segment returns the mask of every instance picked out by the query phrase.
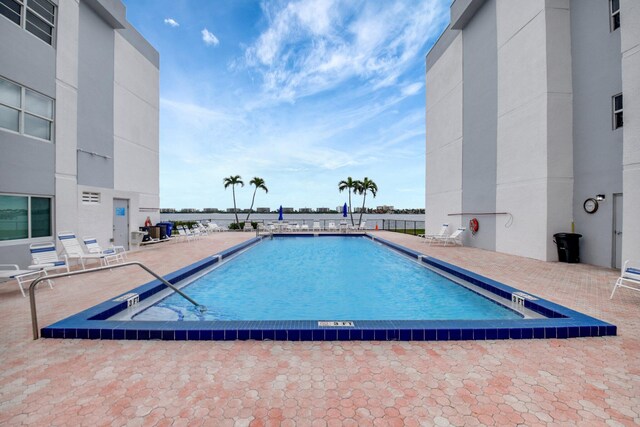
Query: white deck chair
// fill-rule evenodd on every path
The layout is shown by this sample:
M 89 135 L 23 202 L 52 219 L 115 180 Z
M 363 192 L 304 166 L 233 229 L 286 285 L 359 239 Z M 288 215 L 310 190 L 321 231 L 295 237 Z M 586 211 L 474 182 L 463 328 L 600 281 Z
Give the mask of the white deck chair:
M 215 232 L 219 232 L 223 231 L 221 227 L 220 227 L 215 223 L 208 223 L 207 226 L 208 230 L 211 231 Z
M 300 226 L 300 230 L 303 231 L 308 231 L 309 229 L 309 228 L 308 224 L 303 224 Z
M 15 279 L 18 285 L 23 297 L 26 297 L 24 285 L 37 279 L 42 275 L 46 276 L 47 274 L 45 270 L 40 270 L 36 271 L 32 270 L 21 270 L 18 265 L 10 264 L 0 264 L 0 282 L 10 281 Z M 52 289 L 53 287 L 50 280 L 48 280 L 49 285 Z
M 614 294 L 618 287 L 628 288 L 629 289 L 640 292 L 640 266 L 634 267 L 629 266 L 629 260 L 626 260 L 621 270 L 621 274 L 616 281 L 610 297 L 611 300 Z M 628 286 L 633 285 L 635 286 Z
M 450 235 L 449 236 L 437 237 L 434 241 L 438 243 L 443 243 L 445 247 L 448 243 L 452 243 L 454 245 L 462 245 L 462 240 L 461 242 L 462 235 L 466 230 L 466 228 L 462 227 L 460 227 Z
M 314 221 L 312 225 L 312 231 L 322 231 L 322 227 L 320 226 L 320 222 L 318 221 Z
M 82 238 L 82 239 L 85 246 L 90 254 L 100 254 L 109 256 L 114 255 L 116 256 L 115 260 L 117 261 L 124 262 L 127 257 L 126 251 L 123 246 L 112 246 L 108 248 L 103 250 L 98 243 L 96 238 L 90 236 L 86 236 Z
M 424 237 L 424 241 L 425 243 L 429 242 L 430 243 L 437 240 L 437 239 L 446 237 L 448 233 L 448 228 L 449 224 L 447 223 L 443 223 L 439 232 L 440 233 L 434 234 L 426 234 L 419 237 Z
M 195 239 L 195 235 L 187 231 L 187 229 L 183 226 L 178 226 L 177 228 L 179 235 L 179 237 L 188 242 Z
M 334 222 L 329 222 L 327 227 L 327 231 L 337 231 L 337 230 L 336 226 Z
M 83 269 L 85 269 L 85 262 L 91 260 L 97 261 L 102 265 L 107 265 L 111 262 L 117 261 L 117 256 L 92 253 L 94 254 L 86 253 L 74 233 L 70 232 L 58 232 L 58 238 L 62 245 L 67 258 L 68 259 L 74 259 L 80 262 Z
M 358 225 L 357 229 L 360 230 L 366 230 L 366 221 L 364 221 Z
M 59 270 L 63 269 L 69 272 L 69 267 L 66 255 L 63 255 L 62 259 L 58 256 L 55 245 L 51 242 L 44 243 L 34 243 L 29 246 L 33 264 L 27 267 L 28 269 L 35 270 Z
M 251 222 L 246 221 L 244 224 L 243 231 L 254 231 L 253 227 L 251 223 Z

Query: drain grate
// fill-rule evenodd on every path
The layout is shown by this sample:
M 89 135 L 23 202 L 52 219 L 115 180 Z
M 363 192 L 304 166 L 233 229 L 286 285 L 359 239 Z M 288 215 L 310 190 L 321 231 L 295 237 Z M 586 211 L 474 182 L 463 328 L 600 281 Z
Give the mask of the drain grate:
M 318 326 L 321 327 L 353 327 L 355 326 L 353 321 L 318 321 Z

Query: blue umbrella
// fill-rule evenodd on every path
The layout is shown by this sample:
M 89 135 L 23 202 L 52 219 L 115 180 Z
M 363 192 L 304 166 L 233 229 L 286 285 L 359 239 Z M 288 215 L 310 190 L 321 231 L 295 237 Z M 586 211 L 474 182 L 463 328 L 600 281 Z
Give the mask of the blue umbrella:
M 279 214 L 278 221 L 282 221 L 283 219 L 283 210 L 282 205 L 280 205 L 279 210 Z
M 348 215 L 347 210 L 347 204 L 346 202 L 343 206 L 342 213 L 343 213 L 343 217 L 345 217 L 345 219 Z

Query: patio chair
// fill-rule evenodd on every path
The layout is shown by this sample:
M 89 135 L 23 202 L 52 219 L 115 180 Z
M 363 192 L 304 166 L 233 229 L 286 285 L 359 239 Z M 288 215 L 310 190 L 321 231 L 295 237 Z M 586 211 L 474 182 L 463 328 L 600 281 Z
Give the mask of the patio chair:
M 109 265 L 110 263 L 119 259 L 115 254 L 108 255 L 95 253 L 86 253 L 73 232 L 58 232 L 58 238 L 62 245 L 67 258 L 76 260 L 80 262 L 82 269 L 86 269 L 85 262 L 91 260 L 97 261 L 102 265 Z
M 18 285 L 23 297 L 26 297 L 24 287 L 27 283 L 37 279 L 42 275 L 47 275 L 46 270 L 40 270 L 36 271 L 32 270 L 21 270 L 18 265 L 10 264 L 0 264 L 0 283 L 13 280 L 15 279 Z M 51 281 L 48 279 L 49 286 L 53 288 Z
M 300 230 L 303 231 L 308 231 L 309 229 L 309 228 L 308 224 L 303 224 L 300 226 Z
M 437 237 L 430 243 L 443 243 L 446 247 L 448 243 L 452 243 L 454 245 L 458 245 L 462 246 L 462 235 L 467 229 L 463 227 L 461 227 L 448 236 Z
M 314 221 L 312 225 L 312 231 L 322 231 L 322 227 L 320 226 L 320 222 L 318 221 Z
M 207 224 L 208 231 L 219 232 L 223 231 L 224 230 L 215 223 L 211 223 L 211 222 Z
M 188 242 L 195 239 L 195 235 L 192 233 L 188 232 L 188 229 L 183 226 L 179 226 L 177 227 L 179 238 L 180 238 L 187 241 Z
M 251 223 L 252 222 L 246 221 L 244 224 L 243 231 L 254 231 L 253 227 Z
M 127 257 L 126 251 L 123 246 L 112 246 L 108 248 L 103 250 L 98 243 L 96 238 L 90 236 L 86 236 L 82 238 L 82 239 L 85 246 L 90 254 L 114 255 L 117 257 L 116 261 L 124 262 Z
M 69 268 L 67 256 L 63 255 L 62 259 L 58 256 L 54 242 L 47 242 L 45 243 L 34 243 L 29 246 L 33 264 L 27 267 L 28 269 L 35 270 L 43 270 L 47 271 L 64 269 L 69 272 Z
M 327 231 L 337 231 L 337 230 L 336 226 L 334 222 L 329 222 L 327 227 Z
M 357 229 L 360 230 L 365 230 L 366 228 L 366 221 L 364 221 L 358 225 Z
M 640 291 L 640 265 L 633 267 L 629 266 L 629 260 L 626 260 L 621 270 L 621 274 L 616 281 L 610 297 L 611 300 L 614 294 L 618 287 L 627 288 L 636 291 Z
M 430 242 L 438 239 L 439 238 L 444 238 L 448 233 L 448 228 L 449 224 L 447 223 L 443 223 L 440 230 L 437 234 L 419 234 L 418 237 L 420 237 L 425 238 L 424 243 Z

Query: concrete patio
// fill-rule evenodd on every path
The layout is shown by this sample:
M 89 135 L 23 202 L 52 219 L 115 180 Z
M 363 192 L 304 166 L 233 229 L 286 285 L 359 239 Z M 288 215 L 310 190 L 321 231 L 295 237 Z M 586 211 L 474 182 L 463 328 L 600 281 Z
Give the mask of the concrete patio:
M 15 282 L 0 285 L 0 358 L 0 425 L 69 426 L 296 425 L 300 426 L 369 425 L 630 425 L 640 423 L 640 293 L 621 288 L 611 302 L 608 298 L 618 272 L 588 265 L 549 263 L 470 248 L 429 247 L 413 236 L 380 231 L 377 235 L 619 326 L 617 337 L 546 340 L 430 342 L 289 342 L 265 341 L 203 342 L 63 340 L 49 339 L 32 340 L 28 298 L 22 297 Z M 44 285 L 38 289 L 40 323 L 43 327 L 151 280 L 146 274 L 133 268 L 57 280 L 53 290 Z M 131 253 L 128 259 L 141 261 L 163 275 L 255 236 L 251 233 L 224 232 L 190 243 L 166 243 Z

